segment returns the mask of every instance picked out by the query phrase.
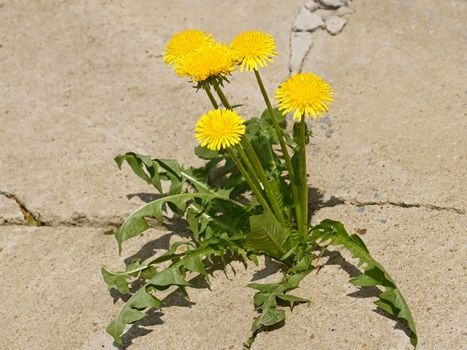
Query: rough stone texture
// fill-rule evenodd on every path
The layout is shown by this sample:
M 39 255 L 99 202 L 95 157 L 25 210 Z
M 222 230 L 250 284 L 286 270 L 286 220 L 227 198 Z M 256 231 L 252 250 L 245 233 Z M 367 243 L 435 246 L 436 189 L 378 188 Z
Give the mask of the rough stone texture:
M 327 31 L 332 35 L 336 35 L 340 33 L 344 27 L 346 23 L 346 19 L 336 16 L 329 16 L 331 17 L 327 18 L 325 22 Z
M 364 239 L 373 255 L 390 271 L 407 298 L 418 326 L 421 349 L 458 349 L 465 347 L 466 223 L 466 167 L 465 68 L 464 41 L 466 4 L 463 0 L 380 1 L 358 0 L 358 10 L 341 35 L 332 38 L 323 31 L 313 32 L 313 54 L 306 57 L 304 70 L 314 71 L 328 80 L 336 91 L 329 116 L 311 123 L 315 135 L 309 148 L 309 172 L 315 223 L 327 217 L 344 221 L 350 233 L 366 228 Z M 216 33 L 220 40 L 229 41 L 239 31 L 255 28 L 271 32 L 277 41 L 279 57 L 261 74 L 270 93 L 288 75 L 289 31 L 302 0 L 270 5 L 270 1 L 212 1 L 160 1 L 150 4 L 140 0 L 129 2 L 69 2 L 3 1 L 0 8 L 0 190 L 14 193 L 48 224 L 98 226 L 119 222 L 153 190 L 143 184 L 127 168 L 117 173 L 113 155 L 130 150 L 178 159 L 187 164 L 194 164 L 192 126 L 208 105 L 203 94 L 194 94 L 184 80 L 176 78 L 161 62 L 162 45 L 174 32 L 192 26 Z M 99 274 L 99 266 L 122 267 L 113 238 L 92 227 L 33 227 L 6 225 L 0 226 L 0 349 L 30 349 L 115 349 L 104 328 L 121 307 L 121 302 L 114 305 Z M 410 349 L 409 342 L 402 330 L 394 328 L 394 321 L 373 312 L 372 298 L 362 298 L 348 282 L 347 267 L 335 253 L 318 275 L 310 274 L 296 294 L 311 298 L 314 304 L 297 306 L 282 328 L 258 336 L 253 349 Z M 179 294 L 168 298 L 172 305 L 130 331 L 131 349 L 241 349 L 255 314 L 251 303 L 254 291 L 243 287 L 254 277 L 274 272 L 273 265 L 260 272 L 234 264 L 237 274 L 216 272 L 211 291 L 201 288 L 191 290 L 192 308 L 180 306 Z M 248 116 L 258 114 L 264 107 L 252 75 L 235 73 L 227 92 Z M 162 251 L 171 239 L 165 232 L 153 230 L 125 245 L 124 255 Z M 0 222 L 22 222 L 22 216 L 16 204 L 0 195 Z M 344 200 L 362 206 L 340 205 L 326 209 Z M 316 10 L 326 17 L 337 11 Z M 229 21 L 218 20 L 229 13 Z M 271 273 L 267 281 L 280 277 Z
M 414 208 L 400 208 L 389 206 L 366 206 L 363 212 L 354 206 L 343 205 L 337 207 L 320 210 L 312 220 L 316 223 L 325 218 L 333 218 L 345 222 L 348 231 L 354 234 L 357 229 L 367 228 L 367 232 L 362 237 L 374 257 L 386 267 L 405 295 L 417 324 L 419 336 L 419 350 L 463 349 L 466 317 L 465 312 L 465 286 L 467 282 L 465 256 L 467 252 L 467 239 L 464 232 L 467 221 L 465 215 Z M 356 271 L 343 261 L 338 254 L 332 254 L 318 274 L 314 273 L 306 277 L 296 295 L 311 299 L 313 303 L 309 307 L 302 305 L 287 313 L 287 320 L 284 327 L 268 333 L 260 333 L 255 342 L 254 350 L 309 349 L 340 349 L 344 350 L 359 349 L 411 349 L 407 336 L 392 320 L 374 312 L 373 295 L 370 290 L 360 291 L 348 283 L 349 273 Z M 343 252 L 344 257 L 349 257 Z
M 328 19 L 327 18 L 336 14 L 336 11 L 332 9 L 321 9 L 321 8 L 314 11 L 314 15 L 315 14 L 319 16 L 324 20 Z
M 353 14 L 353 10 L 348 7 L 341 7 L 336 10 L 336 15 L 340 16 L 341 17 L 345 17 L 349 15 Z
M 310 0 L 305 3 L 304 7 L 310 11 L 313 11 L 319 8 L 319 4 L 315 1 L 314 0 Z
M 295 20 L 293 28 L 294 31 L 313 31 L 319 28 L 324 27 L 324 23 L 320 16 L 310 12 L 307 8 L 302 7 L 299 11 Z
M 113 268 L 121 268 L 114 238 L 103 234 L 101 230 L 85 228 L 36 228 L 16 226 L 2 226 L 0 230 L 0 279 L 2 283 L 0 290 L 0 325 L 2 332 L 0 339 L 0 348 L 6 350 L 28 349 L 32 350 L 41 349 L 57 350 L 66 349 L 114 349 L 111 338 L 105 331 L 106 326 L 123 305 L 120 301 L 114 305 L 100 274 L 100 266 L 104 264 Z M 199 286 L 191 291 L 191 300 L 194 304 L 190 307 L 182 307 L 183 299 L 179 293 L 173 294 L 164 300 L 170 305 L 133 328 L 126 337 L 126 343 L 133 342 L 131 349 L 159 348 L 164 349 L 226 349 L 232 346 L 239 348 L 242 342 L 247 340 L 252 319 L 255 314 L 251 302 L 254 291 L 245 287 L 255 272 L 251 269 L 246 271 L 240 263 L 233 263 L 236 275 L 227 267 L 227 275 L 220 271 L 215 271 L 210 290 Z M 134 254 L 147 242 L 151 242 L 140 256 L 144 256 L 148 251 L 166 249 L 169 238 L 169 232 L 150 230 L 145 236 L 126 243 L 123 253 L 127 256 Z
M 0 291 L 0 326 L 2 330 L 0 348 L 8 350 L 25 349 L 113 349 L 111 339 L 103 329 L 121 307 L 121 301 L 114 305 L 99 272 L 101 264 L 116 268 L 122 267 L 113 237 L 104 235 L 101 230 L 86 228 L 36 228 L 21 226 L 2 226 L 0 230 L 0 277 L 2 284 Z M 466 322 L 463 287 L 467 281 L 465 273 L 466 237 L 464 233 L 467 224 L 465 215 L 420 208 L 400 208 L 392 206 L 358 208 L 350 204 L 325 208 L 315 213 L 314 223 L 329 217 L 344 221 L 350 233 L 362 228 L 367 229 L 364 239 L 373 255 L 388 269 L 406 297 L 417 323 L 420 339 L 420 349 L 458 349 L 463 343 L 463 329 Z M 288 311 L 286 325 L 274 331 L 259 334 L 253 349 L 347 349 L 410 349 L 409 342 L 403 331 L 394 328 L 394 321 L 374 312 L 373 297 L 362 298 L 368 291 L 357 293 L 357 289 L 348 283 L 348 272 L 354 270 L 334 253 L 318 274 L 313 273 L 305 279 L 295 294 L 312 299 L 312 305 L 298 305 L 292 313 Z M 132 328 L 125 341 L 133 343 L 130 349 L 162 348 L 167 349 L 239 349 L 248 336 L 251 322 L 255 315 L 252 305 L 254 291 L 244 287 L 253 277 L 268 276 L 264 281 L 275 281 L 278 277 L 273 266 L 244 269 L 240 263 L 234 263 L 236 274 L 215 271 L 210 291 L 197 284 L 197 288 L 190 289 L 191 307 L 181 306 L 181 295 L 173 294 L 166 300 L 170 305 Z M 130 241 L 124 246 L 123 257 L 137 254 L 141 246 L 146 248 L 139 253 L 144 257 L 149 252 L 159 252 L 167 247 L 171 235 L 166 232 L 151 230 L 142 237 Z
M 24 224 L 24 219 L 18 206 L 14 200 L 9 199 L 1 194 L 0 195 L 0 224 Z
M 126 2 L 63 1 L 59 2 L 17 1 L 3 1 L 0 10 L 0 77 L 0 191 L 15 193 L 26 203 L 29 209 L 51 224 L 81 224 L 85 221 L 98 225 L 116 223 L 142 203 L 136 195 L 128 200 L 127 195 L 152 192 L 151 187 L 143 183 L 125 166 L 121 173 L 112 159 L 117 154 L 132 151 L 164 158 L 176 158 L 186 165 L 195 165 L 193 128 L 197 118 L 209 108 L 209 102 L 201 90 L 197 95 L 187 81 L 178 77 L 161 61 L 165 43 L 175 32 L 188 28 L 199 28 L 215 34 L 217 39 L 228 42 L 241 31 L 256 29 L 271 33 L 276 41 L 279 55 L 262 75 L 267 89 L 271 91 L 288 75 L 289 33 L 297 9 L 303 5 L 303 0 L 294 0 L 270 6 L 269 0 L 232 2 L 224 1 L 201 1 L 167 0 L 150 3 L 141 0 Z M 226 89 L 228 96 L 235 91 L 236 102 L 251 106 L 240 109 L 246 115 L 258 115 L 265 107 L 252 75 L 238 73 L 232 78 L 233 86 Z M 219 20 L 229 13 L 228 20 Z
M 291 31 L 290 57 L 289 68 L 291 73 L 294 74 L 300 72 L 302 67 L 303 62 L 305 57 L 310 50 L 313 44 L 312 33 L 308 32 L 295 32 Z
M 325 7 L 338 8 L 342 6 L 346 6 L 348 4 L 348 0 L 319 0 L 320 4 Z
M 327 79 L 335 90 L 335 101 L 330 110 L 331 127 L 320 122 L 312 122 L 315 137 L 309 151 L 310 183 L 327 195 L 367 202 L 395 202 L 455 208 L 465 213 L 466 208 L 467 188 L 464 184 L 467 165 L 467 148 L 465 106 L 465 58 L 462 34 L 466 28 L 464 18 L 466 3 L 462 1 L 424 1 L 398 2 L 361 0 L 351 22 L 341 34 L 330 39 L 324 32 L 314 32 L 313 54 L 305 59 L 303 71 L 313 71 Z M 325 136 L 330 128 L 333 135 L 329 138 Z

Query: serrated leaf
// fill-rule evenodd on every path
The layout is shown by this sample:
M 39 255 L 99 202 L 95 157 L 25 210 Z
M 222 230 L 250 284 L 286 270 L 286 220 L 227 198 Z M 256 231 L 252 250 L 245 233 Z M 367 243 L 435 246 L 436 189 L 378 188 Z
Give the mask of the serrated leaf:
M 205 200 L 213 199 L 217 197 L 216 195 L 197 193 L 183 193 L 185 194 L 180 194 L 163 197 L 155 200 L 138 209 L 129 216 L 116 233 L 115 236 L 118 243 L 119 252 L 121 252 L 121 247 L 123 242 L 140 234 L 149 228 L 150 226 L 144 217 L 153 217 L 161 221 L 163 220 L 163 205 L 168 202 L 172 203 L 179 208 L 184 208 L 187 202 L 195 198 L 201 198 Z
M 184 287 L 189 286 L 189 284 L 182 275 L 181 269 L 186 267 L 186 263 L 191 264 L 191 259 L 195 256 L 208 256 L 216 252 L 211 248 L 201 248 L 197 250 L 186 251 L 184 257 L 155 275 L 136 291 L 126 303 L 120 312 L 116 317 L 109 325 L 106 329 L 108 333 L 112 336 L 117 344 L 121 345 L 122 341 L 121 337 L 127 324 L 130 324 L 143 318 L 147 309 L 156 308 L 160 308 L 161 302 L 158 298 L 147 291 L 157 289 L 163 290 L 170 286 L 174 285 L 180 287 L 184 290 Z M 175 247 L 171 250 L 172 255 L 178 246 L 174 244 Z M 163 258 L 159 260 L 155 259 L 152 263 L 156 262 L 162 262 Z
M 191 271 L 196 272 L 204 276 L 205 278 L 208 275 L 203 264 L 202 259 L 199 255 L 194 255 L 186 260 L 186 263 L 184 264 L 185 268 Z
M 252 326 L 252 332 L 256 332 L 260 328 L 263 326 L 271 326 L 276 324 L 284 320 L 285 318 L 285 311 L 274 308 L 269 308 L 264 312 L 257 318 L 255 320 Z
M 295 274 L 285 275 L 279 283 L 265 284 L 252 283 L 247 286 L 259 290 L 254 296 L 255 308 L 261 313 L 254 321 L 251 329 L 253 333 L 258 331 L 263 326 L 271 326 L 285 319 L 285 314 L 283 310 L 277 309 L 277 299 L 288 302 L 291 309 L 296 303 L 307 302 L 307 300 L 293 295 L 287 294 L 287 291 L 297 288 L 300 282 L 310 271 L 310 270 Z
M 291 310 L 292 309 L 294 305 L 301 303 L 309 302 L 309 300 L 296 296 L 289 294 L 278 294 L 277 297 L 278 298 L 284 301 L 289 302 L 290 306 Z
M 274 215 L 269 212 L 265 212 L 263 214 L 250 217 L 250 231 L 246 237 L 246 245 L 251 248 L 259 252 L 263 252 L 274 257 L 281 257 L 286 251 L 283 245 L 289 235 L 290 231 L 281 226 L 281 225 L 277 220 Z
M 382 286 L 385 290 L 378 295 L 379 300 L 374 303 L 391 315 L 406 322 L 410 331 L 410 341 L 415 348 L 417 344 L 417 334 L 415 324 L 409 308 L 406 302 L 391 276 L 378 262 L 371 257 L 366 246 L 358 235 L 349 236 L 344 227 L 340 222 L 329 220 L 325 220 L 312 229 L 312 239 L 315 241 L 330 241 L 330 245 L 344 246 L 351 253 L 353 257 L 359 259 L 358 265 L 364 269 L 364 273 L 351 279 L 350 282 L 359 286 Z
M 159 166 L 156 160 L 152 160 L 150 156 L 140 155 L 132 152 L 128 152 L 127 154 L 121 155 L 116 156 L 114 159 L 120 170 L 122 165 L 123 161 L 127 161 L 130 166 L 136 175 L 143 179 L 148 183 L 153 185 L 161 194 L 162 192 L 161 179 L 159 173 Z M 148 172 L 146 174 L 145 170 Z
M 101 268 L 101 273 L 103 277 L 104 281 L 105 281 L 109 288 L 116 288 L 120 293 L 125 294 L 129 293 L 129 289 L 127 281 L 125 277 L 125 276 L 113 274 L 112 272 L 108 270 L 104 267 Z
M 146 289 L 148 285 L 144 285 L 129 299 L 115 319 L 108 326 L 106 330 L 114 339 L 116 344 L 121 345 L 122 341 L 121 336 L 127 324 L 133 323 L 143 318 L 145 314 L 139 310 L 146 308 L 159 308 L 162 302 L 157 298 L 147 293 Z
M 364 274 L 362 274 L 350 279 L 350 281 L 353 285 L 360 286 L 364 286 L 366 287 L 371 286 L 375 286 L 379 284 L 378 280 L 376 280 L 371 277 Z

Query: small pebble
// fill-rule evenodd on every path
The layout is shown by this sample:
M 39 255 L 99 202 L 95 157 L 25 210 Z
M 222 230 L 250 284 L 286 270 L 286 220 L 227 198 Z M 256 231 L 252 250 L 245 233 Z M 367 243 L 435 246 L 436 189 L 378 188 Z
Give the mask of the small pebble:
M 341 17 L 345 17 L 349 15 L 353 14 L 353 12 L 350 8 L 346 7 L 341 7 L 337 9 L 336 14 L 337 16 Z
M 307 8 L 301 7 L 294 23 L 293 31 L 312 31 L 318 28 L 324 28 L 324 23 L 321 17 L 313 13 L 306 9 Z
M 326 19 L 326 28 L 329 33 L 333 35 L 336 35 L 340 33 L 344 27 L 346 23 L 346 20 L 341 17 L 333 16 Z
M 357 212 L 362 213 L 366 210 L 365 209 L 364 207 L 358 207 L 356 210 Z
M 304 7 L 310 11 L 313 11 L 319 8 L 319 6 L 316 2 L 315 0 L 310 0 L 305 3 Z
M 301 70 L 304 58 L 311 48 L 313 44 L 312 37 L 312 32 L 292 32 L 291 37 L 291 48 L 289 68 L 291 73 L 295 74 L 300 72 Z
M 324 20 L 325 20 L 330 17 L 335 15 L 336 13 L 336 11 L 335 10 L 325 9 L 317 9 L 317 10 L 313 12 L 315 14 L 319 16 Z

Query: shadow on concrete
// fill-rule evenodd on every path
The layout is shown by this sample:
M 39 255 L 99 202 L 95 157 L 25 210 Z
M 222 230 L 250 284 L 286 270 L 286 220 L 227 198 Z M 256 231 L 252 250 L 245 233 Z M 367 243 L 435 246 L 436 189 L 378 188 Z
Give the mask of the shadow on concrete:
M 146 193 L 141 192 L 137 193 L 131 193 L 127 195 L 126 196 L 128 200 L 130 200 L 135 197 L 139 198 L 141 200 L 146 203 L 148 203 L 158 199 L 162 198 L 162 195 L 154 193 Z
M 147 312 L 145 317 L 138 321 L 132 324 L 128 331 L 122 335 L 122 345 L 113 344 L 116 348 L 122 350 L 127 349 L 131 345 L 133 340 L 137 338 L 148 334 L 154 331 L 145 327 L 160 325 L 164 323 L 164 322 L 161 318 L 164 314 L 158 311 L 151 310 Z
M 260 280 L 274 274 L 279 271 L 285 266 L 275 261 L 271 258 L 267 256 L 265 256 L 265 267 L 261 270 L 258 271 L 254 273 L 251 279 L 251 281 L 255 281 Z
M 346 261 L 340 253 L 336 251 L 330 251 L 324 254 L 324 256 L 329 258 L 325 265 L 338 265 L 347 273 L 350 278 L 356 277 L 362 273 L 358 268 Z M 346 295 L 355 298 L 377 298 L 383 291 L 374 286 L 369 287 L 361 287 L 356 291 Z M 406 321 L 400 320 L 381 309 L 377 308 L 372 310 L 377 314 L 387 318 L 393 320 L 396 324 L 394 328 L 400 330 L 404 331 L 409 338 L 411 333 L 411 332 L 407 325 Z
M 309 203 L 308 222 L 310 222 L 314 214 L 319 210 L 323 208 L 329 207 L 333 207 L 345 203 L 344 201 L 334 196 L 332 196 L 326 201 L 323 200 L 324 196 L 323 192 L 320 189 L 312 187 L 308 187 L 308 199 Z

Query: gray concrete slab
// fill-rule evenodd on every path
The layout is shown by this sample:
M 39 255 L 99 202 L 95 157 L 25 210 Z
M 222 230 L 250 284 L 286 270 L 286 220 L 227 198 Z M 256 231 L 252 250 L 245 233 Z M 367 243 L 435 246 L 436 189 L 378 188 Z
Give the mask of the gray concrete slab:
M 128 169 L 120 173 L 112 159 L 117 154 L 132 151 L 164 158 L 176 158 L 186 165 L 196 164 L 192 149 L 196 144 L 193 134 L 195 121 L 211 106 L 202 93 L 196 94 L 187 81 L 179 78 L 164 64 L 161 57 L 166 42 L 175 32 L 188 28 L 198 28 L 215 34 L 218 40 L 230 42 L 238 32 L 254 29 L 264 30 L 274 36 L 280 54 L 265 76 L 265 82 L 271 90 L 288 72 L 289 29 L 301 0 L 272 4 L 268 0 L 232 2 L 175 0 L 150 4 L 144 1 L 110 3 L 73 1 L 69 2 L 5 1 L 0 9 L 0 96 L 0 190 L 14 193 L 48 223 L 78 223 L 84 219 L 95 223 L 116 222 L 141 203 L 127 200 L 128 194 L 150 191 L 150 187 L 139 181 Z M 233 85 L 226 90 L 230 96 L 235 90 L 236 102 L 250 104 L 256 107 L 242 110 L 257 113 L 264 109 L 259 91 L 253 86 L 255 77 L 237 74 Z
M 21 226 L 1 226 L 0 231 L 0 324 L 2 331 L 0 349 L 112 349 L 112 340 L 103 330 L 122 305 L 121 301 L 114 305 L 99 272 L 101 264 L 116 268 L 122 267 L 122 259 L 118 258 L 114 239 L 98 229 L 84 228 L 36 228 Z M 420 349 L 462 349 L 466 309 L 464 305 L 466 277 L 464 257 L 467 253 L 466 216 L 450 212 L 411 208 L 368 206 L 363 210 L 351 205 L 341 205 L 333 208 L 324 208 L 315 215 L 314 222 L 329 217 L 342 220 L 350 232 L 365 228 L 367 232 L 362 236 L 372 253 L 390 272 L 407 298 L 419 331 Z M 360 297 L 366 293 L 355 294 L 358 290 L 348 283 L 347 265 L 334 255 L 318 274 L 312 273 L 302 283 L 296 294 L 312 300 L 312 305 L 300 305 L 288 313 L 284 327 L 258 335 L 253 349 L 336 349 L 410 349 L 409 340 L 401 329 L 395 329 L 395 322 L 374 312 L 373 297 Z M 269 266 L 263 273 L 263 262 L 259 269 L 251 266 L 246 271 L 240 263 L 234 263 L 235 275 L 228 266 L 226 275 L 219 270 L 213 274 L 211 290 L 203 288 L 190 289 L 191 307 L 180 306 L 180 294 L 170 297 L 173 306 L 165 308 L 131 330 L 126 340 L 132 342 L 130 349 L 146 349 L 150 347 L 169 349 L 241 349 L 242 343 L 248 338 L 250 325 L 255 315 L 252 304 L 253 290 L 244 287 L 255 276 L 267 276 L 262 281 L 273 281 L 281 277 Z M 125 247 L 123 258 L 135 254 L 147 243 L 156 240 L 156 244 L 148 245 L 160 253 L 169 241 L 167 232 L 151 230 L 143 236 L 128 242 Z
M 67 2 L 3 1 L 0 5 L 0 192 L 13 193 L 24 206 L 51 227 L 26 227 L 17 203 L 0 195 L 0 349 L 113 349 L 111 339 L 103 330 L 122 305 L 114 304 L 99 274 L 100 266 L 122 267 L 114 239 L 97 227 L 117 224 L 143 201 L 133 194 L 153 192 L 126 168 L 120 173 L 112 159 L 116 154 L 129 151 L 179 159 L 184 164 L 197 164 L 191 150 L 196 143 L 192 135 L 194 122 L 209 106 L 203 94 L 194 94 L 189 85 L 166 68 L 161 59 L 164 43 L 176 31 L 192 26 L 215 33 L 219 40 L 229 41 L 240 31 L 257 28 L 271 33 L 277 41 L 279 56 L 262 75 L 270 93 L 288 74 L 290 28 L 303 1 L 276 2 L 262 1 L 192 1 L 174 0 L 149 4 L 143 1 L 102 3 L 71 1 Z M 411 306 L 420 336 L 420 349 L 461 349 L 465 335 L 465 311 L 466 200 L 465 175 L 467 146 L 465 108 L 466 57 L 464 53 L 465 1 L 383 1 L 355 0 L 343 32 L 333 38 L 323 30 L 313 32 L 313 47 L 305 60 L 303 69 L 321 74 L 335 88 L 335 102 L 328 117 L 311 123 L 315 136 L 309 150 L 314 222 L 327 217 L 344 221 L 350 232 L 367 229 L 363 237 L 374 256 L 391 272 Z M 356 297 L 340 259 L 333 257 L 319 274 L 307 276 L 297 294 L 314 300 L 310 306 L 298 305 L 282 328 L 258 336 L 253 349 L 409 349 L 408 339 L 393 321 L 373 312 L 372 298 Z M 237 274 L 216 272 L 211 291 L 201 288 L 190 291 L 194 306 L 177 306 L 177 295 L 171 297 L 176 304 L 158 313 L 130 333 L 131 349 L 163 348 L 240 349 L 255 314 L 252 305 L 253 290 L 244 288 L 256 271 L 234 263 Z M 264 107 L 251 75 L 235 73 L 226 92 L 233 101 L 246 104 L 239 109 L 246 117 L 258 114 Z M 165 231 L 153 230 L 125 245 L 124 257 L 135 253 L 150 240 L 158 237 L 157 253 L 170 241 Z M 360 205 L 337 205 L 343 201 Z
M 354 0 L 355 13 L 347 18 L 348 24 L 339 36 L 331 37 L 323 31 L 313 33 L 314 45 L 304 62 L 303 70 L 316 72 L 326 78 L 335 90 L 334 103 L 331 107 L 329 117 L 313 123 L 315 135 L 314 146 L 309 148 L 311 178 L 309 182 L 331 196 L 362 201 L 418 203 L 466 210 L 467 127 L 465 82 L 467 77 L 465 47 L 466 15 L 467 7 L 465 1 L 384 1 Z
M 124 304 L 120 301 L 115 304 L 100 275 L 100 266 L 104 264 L 115 269 L 123 268 L 123 257 L 119 259 L 114 238 L 103 234 L 102 230 L 85 228 L 36 228 L 21 226 L 1 226 L 0 231 L 0 279 L 2 283 L 0 290 L 0 348 L 6 350 L 29 349 L 114 349 L 111 338 L 104 329 Z M 247 339 L 251 320 L 255 313 L 251 304 L 254 291 L 244 287 L 251 278 L 252 271 L 246 271 L 240 263 L 234 263 L 236 276 L 229 267 L 226 274 L 220 271 L 214 273 L 211 289 L 193 289 L 191 307 L 178 307 L 183 298 L 178 294 L 169 297 L 169 306 L 161 312 L 155 312 L 141 325 L 142 331 L 135 326 L 125 339 L 127 343 L 132 342 L 131 349 L 163 348 L 170 349 L 190 348 L 194 349 L 239 347 L 242 341 Z M 147 242 L 157 239 L 157 252 L 161 252 L 169 241 L 167 232 L 151 230 L 142 237 L 128 242 L 124 250 L 125 256 L 133 255 Z
M 350 234 L 362 229 L 368 230 L 362 237 L 372 254 L 390 273 L 407 299 L 417 326 L 419 337 L 419 349 L 462 349 L 464 345 L 466 316 L 465 300 L 467 293 L 465 287 L 467 281 L 465 257 L 467 252 L 466 215 L 414 208 L 400 208 L 392 206 L 369 206 L 361 209 L 349 204 L 320 210 L 312 220 L 317 223 L 325 217 L 343 221 Z M 342 264 L 340 257 L 331 257 L 318 274 L 312 273 L 302 283 L 297 295 L 313 300 L 311 307 L 297 306 L 288 316 L 285 326 L 269 333 L 262 333 L 258 336 L 253 350 L 304 349 L 412 349 L 403 329 L 395 329 L 395 322 L 374 312 L 373 297 L 362 297 L 372 292 L 357 293 L 358 289 L 347 282 L 349 277 L 347 271 L 352 272 L 350 265 Z M 350 256 L 342 251 L 345 258 Z

